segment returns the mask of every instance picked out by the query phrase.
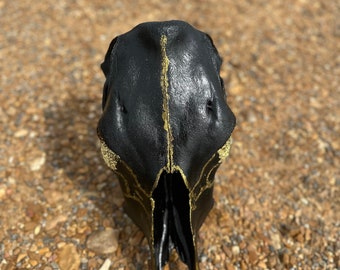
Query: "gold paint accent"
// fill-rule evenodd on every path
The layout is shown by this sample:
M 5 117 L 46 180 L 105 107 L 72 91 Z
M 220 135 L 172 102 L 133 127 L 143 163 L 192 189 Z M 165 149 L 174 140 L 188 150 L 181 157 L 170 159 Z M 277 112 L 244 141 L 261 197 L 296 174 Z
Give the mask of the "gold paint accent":
M 104 160 L 107 166 L 114 171 L 116 170 L 116 166 L 118 161 L 119 161 L 120 157 L 109 148 L 103 140 L 100 140 L 101 146 L 101 153 Z
M 148 193 L 144 189 L 140 184 L 135 173 L 133 171 L 127 164 L 125 161 L 121 160 L 120 161 L 124 167 L 125 167 L 132 177 L 134 181 L 134 186 L 138 188 L 137 189 L 141 191 L 147 198 L 151 198 L 152 194 L 152 192 Z
M 107 166 L 115 172 L 122 180 L 124 184 L 124 188 L 121 189 L 125 197 L 132 199 L 136 201 L 141 205 L 147 215 L 148 211 L 142 201 L 143 200 L 142 196 L 140 192 L 144 195 L 146 199 L 151 199 L 151 195 L 146 192 L 142 187 L 138 181 L 137 177 L 133 171 L 124 161 L 120 159 L 119 155 L 113 152 L 107 145 L 102 138 L 100 138 L 101 148 L 101 152 L 104 160 Z M 120 162 L 122 166 L 124 166 L 131 176 L 133 180 L 132 184 L 136 192 L 133 194 L 128 181 L 126 177 L 122 173 L 117 170 L 117 163 Z M 152 206 L 152 201 L 151 204 Z
M 152 253 L 150 254 L 154 254 L 154 213 L 155 205 L 155 201 L 151 196 L 150 200 L 151 204 L 151 232 L 150 236 L 151 240 L 151 245 Z
M 125 187 L 121 189 L 125 198 L 131 199 L 136 201 L 143 209 L 146 215 L 149 215 L 151 209 L 147 209 L 148 205 L 144 203 L 148 201 L 149 201 L 152 212 L 153 214 L 154 205 L 153 198 L 149 197 L 145 190 L 138 184 L 137 186 L 136 183 L 138 183 L 137 179 L 135 175 L 131 169 L 126 163 L 121 160 L 120 159 L 120 163 L 128 170 L 134 181 L 134 183 L 132 183 L 134 188 L 134 192 L 131 190 L 128 179 L 121 173 L 117 170 L 115 172 L 120 178 L 123 182 Z
M 232 138 L 230 137 L 227 141 L 218 151 L 219 156 L 220 160 L 220 163 L 226 158 L 229 156 L 230 151 L 232 142 Z
M 216 153 L 211 156 L 209 160 L 205 163 L 201 171 L 200 176 L 198 180 L 193 187 L 190 192 L 190 199 L 191 197 L 193 202 L 192 206 L 192 210 L 196 209 L 196 207 L 195 203 L 199 198 L 205 190 L 212 187 L 214 183 L 214 178 L 212 181 L 208 181 L 209 178 L 213 170 L 220 165 L 225 158 L 227 158 L 230 152 L 232 142 L 232 138 L 230 137 L 226 142 Z M 206 168 L 214 158 L 218 153 L 219 157 L 219 163 L 218 163 L 212 167 L 206 175 L 205 184 L 205 185 L 200 187 L 200 189 L 196 191 L 196 188 L 201 181 L 202 180 L 203 174 L 206 169 Z
M 209 159 L 204 165 L 200 173 L 200 175 L 198 179 L 199 179 L 192 188 L 191 191 L 191 193 L 193 193 L 197 186 L 201 181 L 201 179 L 203 176 L 203 174 L 208 164 L 212 161 L 216 154 L 216 153 L 212 155 Z
M 174 172 L 173 165 L 173 147 L 172 143 L 173 139 L 172 133 L 170 125 L 169 100 L 170 99 L 168 91 L 169 84 L 167 75 L 168 71 L 169 64 L 169 60 L 166 53 L 167 37 L 164 35 L 162 35 L 160 41 L 162 61 L 161 64 L 162 68 L 161 73 L 160 83 L 162 91 L 163 99 L 163 109 L 162 116 L 164 123 L 164 128 L 167 134 L 167 161 L 166 172 L 170 173 Z
M 192 210 L 195 210 L 197 206 L 196 205 L 195 203 L 203 193 L 206 190 L 210 188 L 214 185 L 214 179 L 211 180 L 213 181 L 208 181 L 209 178 L 213 170 L 220 165 L 219 163 L 215 165 L 214 165 L 209 171 L 205 180 L 207 180 L 206 181 L 205 185 L 201 187 L 197 193 L 196 195 L 193 191 L 192 194 L 192 200 L 195 202 L 192 205 Z
M 140 193 L 141 192 L 146 198 L 150 199 L 150 197 L 147 193 L 140 185 L 135 174 L 134 174 L 132 170 L 124 161 L 120 160 L 120 157 L 109 148 L 106 144 L 103 139 L 100 139 L 101 147 L 101 151 L 103 158 L 105 162 L 108 167 L 115 171 L 115 172 L 122 180 L 124 184 L 124 188 L 122 188 L 122 191 L 125 197 L 128 198 L 132 199 L 136 201 L 141 205 L 147 215 L 149 213 L 148 212 L 145 205 L 144 205 L 142 201 L 143 199 Z M 133 185 L 135 189 L 135 193 L 133 194 L 130 187 L 129 182 L 125 176 L 117 170 L 117 165 L 118 161 L 124 166 L 132 177 L 133 181 Z

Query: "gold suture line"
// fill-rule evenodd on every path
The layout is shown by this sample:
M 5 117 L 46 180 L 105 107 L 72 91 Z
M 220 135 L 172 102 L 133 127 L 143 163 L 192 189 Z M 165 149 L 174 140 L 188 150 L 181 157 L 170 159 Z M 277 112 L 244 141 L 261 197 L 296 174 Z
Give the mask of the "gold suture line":
M 169 61 L 166 51 L 167 39 L 166 35 L 162 35 L 160 40 L 161 50 L 161 58 L 162 56 L 161 64 L 162 68 L 160 82 L 162 91 L 163 101 L 163 105 L 162 118 L 164 122 L 164 128 L 167 134 L 167 162 L 166 171 L 169 173 L 173 173 L 174 169 L 173 168 L 173 143 L 172 145 L 173 138 L 171 129 L 170 124 L 169 101 L 169 96 L 168 89 L 169 85 L 167 73 L 168 73 Z

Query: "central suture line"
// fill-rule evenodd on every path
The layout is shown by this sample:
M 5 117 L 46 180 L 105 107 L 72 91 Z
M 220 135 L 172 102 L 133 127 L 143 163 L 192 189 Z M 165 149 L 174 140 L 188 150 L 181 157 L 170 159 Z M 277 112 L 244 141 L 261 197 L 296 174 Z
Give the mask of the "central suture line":
M 166 53 L 167 37 L 163 34 L 160 41 L 161 49 L 161 54 L 162 58 L 161 63 L 162 66 L 160 82 L 162 91 L 163 101 L 163 107 L 162 116 L 164 123 L 164 128 L 166 132 L 167 136 L 167 162 L 166 171 L 171 174 L 174 170 L 173 167 L 173 143 L 172 145 L 173 138 L 170 124 L 169 101 L 169 95 L 168 90 L 169 84 L 168 79 L 168 75 L 169 60 Z

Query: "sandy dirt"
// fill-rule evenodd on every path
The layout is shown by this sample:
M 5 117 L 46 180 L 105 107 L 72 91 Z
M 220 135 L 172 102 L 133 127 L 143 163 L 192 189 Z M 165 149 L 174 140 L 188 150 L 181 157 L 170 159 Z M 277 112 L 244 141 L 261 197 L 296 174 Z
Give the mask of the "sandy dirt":
M 210 34 L 224 60 L 222 74 L 228 86 L 228 102 L 237 117 L 237 126 L 233 135 L 234 142 L 230 156 L 217 173 L 214 195 L 216 203 L 200 231 L 198 249 L 201 269 L 338 269 L 340 262 L 340 139 L 340 6 L 338 1 L 292 1 L 233 1 L 229 0 L 209 1 L 100 1 L 79 0 L 69 1 L 5 1 L 0 2 L 0 269 L 86 270 L 91 269 L 149 269 L 150 257 L 147 240 L 122 210 L 123 198 L 116 178 L 101 159 L 96 131 L 96 125 L 101 113 L 101 98 L 104 79 L 100 66 L 111 39 L 144 21 L 181 19 Z M 166 269 L 186 269 L 174 252 Z

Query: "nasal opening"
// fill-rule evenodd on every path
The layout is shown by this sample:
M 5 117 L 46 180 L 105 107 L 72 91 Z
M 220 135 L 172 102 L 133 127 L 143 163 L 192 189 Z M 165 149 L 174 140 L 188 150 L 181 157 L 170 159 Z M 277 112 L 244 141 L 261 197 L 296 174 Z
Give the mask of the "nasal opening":
M 176 172 L 169 174 L 164 171 L 160 177 L 159 182 L 152 195 L 155 205 L 153 216 L 154 234 L 154 248 L 156 259 L 156 263 L 157 269 L 161 269 L 168 261 L 170 251 L 175 247 L 182 261 L 188 265 L 189 269 L 194 269 L 195 263 L 195 249 L 193 235 L 190 223 L 190 210 L 189 191 L 186 186 L 180 173 Z

